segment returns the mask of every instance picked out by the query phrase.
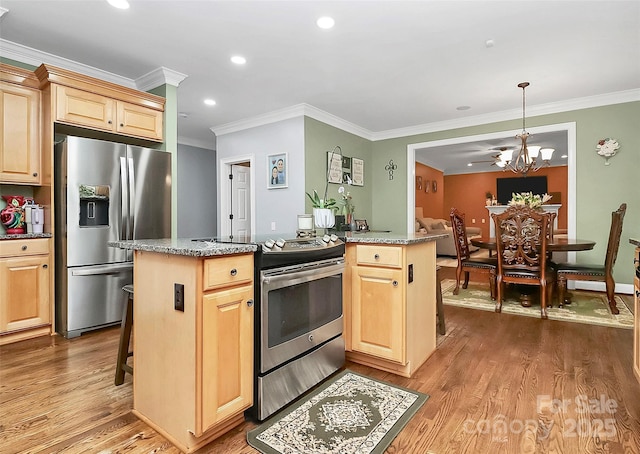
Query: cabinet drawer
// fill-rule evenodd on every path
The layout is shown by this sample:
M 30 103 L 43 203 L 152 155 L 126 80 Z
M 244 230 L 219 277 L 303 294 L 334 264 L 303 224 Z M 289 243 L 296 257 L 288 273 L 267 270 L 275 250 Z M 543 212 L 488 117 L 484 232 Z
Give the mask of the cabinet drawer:
M 226 286 L 253 282 L 253 254 L 245 254 L 243 255 L 236 255 L 207 259 L 204 262 L 203 290 L 205 291 Z
M 393 267 L 400 268 L 402 265 L 402 246 L 396 246 L 364 245 L 356 245 L 356 260 L 358 265 L 371 265 Z
M 49 252 L 48 239 L 44 238 L 43 239 L 5 240 L 0 241 L 0 257 L 15 256 L 26 256 L 31 255 L 46 254 Z

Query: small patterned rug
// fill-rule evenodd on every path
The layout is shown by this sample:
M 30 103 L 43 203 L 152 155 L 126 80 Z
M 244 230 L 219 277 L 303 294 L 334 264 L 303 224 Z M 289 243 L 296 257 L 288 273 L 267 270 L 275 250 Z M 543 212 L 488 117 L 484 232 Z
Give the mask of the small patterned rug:
M 383 382 L 346 370 L 330 378 L 299 401 L 286 408 L 247 434 L 247 441 L 253 447 L 266 454 L 282 454 L 286 453 L 307 454 L 326 454 L 330 453 L 351 454 L 381 454 L 429 397 L 425 394 Z
M 572 303 L 560 309 L 554 301 L 554 306 L 547 309 L 549 319 L 582 323 L 620 328 L 633 329 L 634 323 L 633 315 L 620 297 L 616 295 L 616 302 L 620 313 L 616 315 L 611 314 L 606 297 L 603 293 L 578 290 L 571 290 L 572 298 Z M 495 311 L 495 301 L 490 299 L 489 285 L 475 282 L 470 282 L 467 289 L 463 289 L 461 284 L 458 296 L 452 293 L 455 286 L 455 279 L 443 279 L 442 284 L 443 304 L 490 311 Z M 502 313 L 521 315 L 540 318 L 540 304 L 534 304 L 530 307 L 524 307 L 520 304 L 517 290 L 510 290 L 507 285 L 507 292 L 502 307 Z

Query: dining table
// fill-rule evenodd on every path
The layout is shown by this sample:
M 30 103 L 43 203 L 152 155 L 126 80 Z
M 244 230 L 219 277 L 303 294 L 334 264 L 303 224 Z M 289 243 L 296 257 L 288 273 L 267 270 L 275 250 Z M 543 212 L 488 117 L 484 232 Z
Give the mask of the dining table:
M 563 236 L 547 240 L 547 251 L 552 252 L 567 252 L 592 250 L 597 242 L 590 240 L 567 238 Z M 477 247 L 487 249 L 490 251 L 495 251 L 497 246 L 495 237 L 478 237 L 470 239 L 471 244 Z M 531 293 L 522 291 L 520 301 L 523 306 L 527 307 L 531 305 Z M 564 305 L 570 304 L 572 296 L 570 292 L 565 292 Z

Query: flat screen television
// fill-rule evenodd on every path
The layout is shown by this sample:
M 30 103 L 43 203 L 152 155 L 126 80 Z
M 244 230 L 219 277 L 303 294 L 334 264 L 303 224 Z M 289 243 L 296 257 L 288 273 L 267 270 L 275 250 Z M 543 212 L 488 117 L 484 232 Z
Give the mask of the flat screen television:
M 505 205 L 512 199 L 512 193 L 531 192 L 535 195 L 537 194 L 542 195 L 547 193 L 547 176 L 526 176 L 528 177 L 505 178 L 496 178 L 497 188 L 497 197 L 498 203 Z

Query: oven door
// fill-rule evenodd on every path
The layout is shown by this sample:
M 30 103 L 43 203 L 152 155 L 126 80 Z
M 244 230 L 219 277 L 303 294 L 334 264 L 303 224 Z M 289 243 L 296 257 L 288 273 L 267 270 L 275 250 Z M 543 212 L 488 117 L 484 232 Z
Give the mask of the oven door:
M 261 290 L 260 301 L 260 372 L 264 373 L 308 351 L 341 334 L 343 330 L 342 289 L 342 278 L 345 261 L 341 258 L 287 267 L 265 270 L 261 272 L 260 286 Z

